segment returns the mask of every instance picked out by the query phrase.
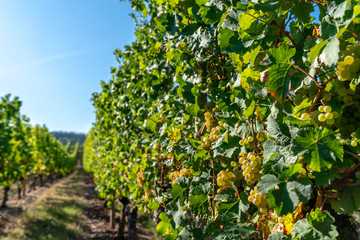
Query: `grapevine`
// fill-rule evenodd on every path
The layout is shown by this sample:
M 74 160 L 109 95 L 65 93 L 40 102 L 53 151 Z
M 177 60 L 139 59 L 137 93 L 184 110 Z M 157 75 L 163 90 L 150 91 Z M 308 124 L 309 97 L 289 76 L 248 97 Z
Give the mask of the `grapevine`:
M 87 137 L 85 163 L 94 176 L 98 194 L 109 201 L 129 201 L 141 211 L 154 214 L 157 224 L 157 232 L 167 239 L 335 239 L 350 232 L 355 233 L 351 219 L 360 207 L 360 189 L 357 184 L 359 172 L 360 106 L 360 56 L 359 51 L 360 7 L 357 1 L 297 1 L 291 4 L 285 1 L 199 1 L 178 0 L 174 1 L 131 1 L 132 5 L 139 15 L 134 15 L 137 25 L 135 42 L 114 53 L 120 65 L 112 68 L 112 79 L 101 83 L 102 91 L 93 94 L 93 101 L 96 112 L 96 122 Z M 338 216 L 346 216 L 347 221 L 340 221 Z

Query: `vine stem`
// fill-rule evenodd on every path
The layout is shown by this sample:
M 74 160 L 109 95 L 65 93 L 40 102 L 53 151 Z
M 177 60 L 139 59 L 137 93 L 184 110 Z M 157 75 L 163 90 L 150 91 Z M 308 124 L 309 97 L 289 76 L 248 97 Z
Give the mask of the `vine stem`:
M 215 197 L 215 177 L 216 179 L 215 170 L 215 159 L 212 160 L 213 166 L 213 191 L 212 202 L 213 218 L 215 217 L 215 199 L 214 201 Z M 215 222 L 215 219 L 214 220 Z
M 286 36 L 292 43 L 295 48 L 298 48 L 297 44 L 295 42 L 291 37 L 288 31 L 284 30 L 276 21 L 277 20 L 273 19 L 271 15 L 269 15 L 271 14 L 267 12 L 268 17 L 273 21 L 271 23 L 275 25 L 278 29 L 279 27 L 280 32 Z
M 335 189 L 333 188 L 341 189 L 345 184 L 349 182 L 349 178 L 355 174 L 356 172 L 360 170 L 360 163 L 357 164 L 351 168 L 347 169 L 347 170 L 341 179 L 339 179 L 335 180 L 332 184 L 327 187 L 327 189 Z M 357 159 L 360 160 L 360 157 L 359 157 L 355 155 Z
M 316 79 L 304 70 L 301 68 L 293 64 L 292 64 L 296 69 L 302 72 L 308 76 L 313 79 L 318 86 L 318 87 L 322 87 L 317 83 Z
M 316 95 L 312 104 L 310 108 L 309 113 L 312 112 L 322 92 L 325 88 L 326 86 L 329 82 L 337 77 L 336 73 L 335 75 L 328 79 L 325 83 L 321 85 L 319 90 L 318 91 L 317 95 Z M 316 83 L 318 82 L 316 81 L 315 81 Z
M 253 113 L 252 112 L 252 116 L 250 122 L 252 134 L 253 138 L 254 148 L 257 153 L 259 153 L 257 144 L 257 140 L 254 129 L 254 115 L 256 108 L 255 106 Z
M 317 95 L 316 95 L 312 104 L 309 110 L 309 113 L 312 112 L 315 106 L 315 105 L 319 98 L 324 88 L 320 88 L 318 91 Z

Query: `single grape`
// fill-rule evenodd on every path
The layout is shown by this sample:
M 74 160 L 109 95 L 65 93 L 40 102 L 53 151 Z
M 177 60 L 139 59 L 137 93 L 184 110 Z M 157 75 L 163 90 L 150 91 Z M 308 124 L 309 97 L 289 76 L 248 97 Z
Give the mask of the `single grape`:
M 310 117 L 311 116 L 307 113 L 303 113 L 300 118 L 302 120 L 308 120 Z
M 323 113 L 319 115 L 318 118 L 319 121 L 322 122 L 326 121 L 326 118 L 325 113 L 324 115 Z
M 339 115 L 338 112 L 334 111 L 331 113 L 333 114 L 333 118 L 338 118 Z
M 353 64 L 355 60 L 353 56 L 349 55 L 344 58 L 344 62 L 348 65 L 349 65 Z
M 352 142 L 351 140 L 351 145 L 352 147 L 356 147 L 358 144 L 354 139 Z
M 339 61 L 337 66 L 338 70 L 344 70 L 346 65 L 347 64 L 343 61 Z
M 328 120 L 333 119 L 333 114 L 330 112 L 329 112 L 325 114 L 326 119 L 330 119 Z
M 333 125 L 335 122 L 335 120 L 333 119 L 327 119 L 326 122 L 328 125 Z
M 351 76 L 351 72 L 347 70 L 343 70 L 341 73 L 341 78 L 347 80 L 349 80 Z
M 340 96 L 344 96 L 348 95 L 348 92 L 346 88 L 339 88 L 339 90 L 337 90 L 337 91 Z
M 331 113 L 332 110 L 331 106 L 326 106 L 325 105 L 324 110 L 326 113 Z
M 318 107 L 318 109 L 320 112 L 324 112 L 324 106 L 322 105 Z

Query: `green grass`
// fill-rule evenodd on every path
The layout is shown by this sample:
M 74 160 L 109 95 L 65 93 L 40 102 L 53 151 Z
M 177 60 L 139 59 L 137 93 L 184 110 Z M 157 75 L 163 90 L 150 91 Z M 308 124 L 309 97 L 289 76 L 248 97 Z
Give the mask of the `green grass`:
M 67 178 L 51 187 L 43 196 L 36 200 L 32 207 L 19 219 L 12 231 L 4 240 L 26 240 L 30 239 L 43 240 L 65 240 L 69 239 L 73 240 L 84 239 L 84 224 L 82 218 L 83 209 L 86 207 L 86 201 L 83 197 L 84 193 L 83 184 L 83 170 L 79 169 L 73 174 Z

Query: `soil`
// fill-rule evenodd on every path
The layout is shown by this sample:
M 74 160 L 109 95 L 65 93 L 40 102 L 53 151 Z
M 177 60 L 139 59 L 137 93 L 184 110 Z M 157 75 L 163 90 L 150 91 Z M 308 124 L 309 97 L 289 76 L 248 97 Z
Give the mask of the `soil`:
M 47 189 L 57 182 L 62 180 L 60 179 L 56 180 L 51 183 L 46 183 L 43 187 L 36 186 L 36 190 L 32 190 L 29 194 L 26 190 L 26 195 L 21 197 L 19 200 L 17 193 L 10 194 L 8 199 L 6 208 L 0 208 L 0 239 L 6 236 L 10 231 L 12 226 L 17 220 L 26 210 L 30 208 L 36 199 L 45 194 Z
M 89 234 L 86 239 L 93 240 L 115 240 L 117 236 L 117 226 L 116 224 L 115 229 L 111 229 L 110 224 L 110 210 L 104 207 L 105 201 L 97 199 L 94 190 L 95 186 L 90 175 L 85 175 L 85 196 L 88 201 L 89 206 L 86 212 L 86 220 Z M 151 232 L 143 227 L 140 223 L 137 223 L 137 234 L 138 240 L 154 240 L 155 238 Z M 127 239 L 127 227 L 125 230 L 125 236 Z
M 110 212 L 108 208 L 104 207 L 104 201 L 97 198 L 94 190 L 95 188 L 92 178 L 89 174 L 83 173 L 84 181 L 80 181 L 83 186 L 85 198 L 87 202 L 87 206 L 84 210 L 82 218 L 84 225 L 85 234 L 84 239 L 95 240 L 115 240 L 117 237 L 117 229 L 118 225 L 116 224 L 115 229 L 111 229 L 110 223 Z M 33 203 L 39 198 L 46 194 L 53 184 L 63 180 L 65 178 L 54 181 L 53 183 L 47 183 L 42 187 L 38 187 L 20 199 L 17 199 L 17 194 L 15 193 L 10 195 L 7 204 L 7 208 L 0 208 L 0 239 L 7 236 L 11 232 L 12 228 L 24 212 L 32 208 Z M 155 240 L 154 234 L 139 223 L 137 223 L 138 240 Z M 117 223 L 120 213 L 117 211 Z M 126 230 L 125 234 L 127 234 L 127 227 Z

